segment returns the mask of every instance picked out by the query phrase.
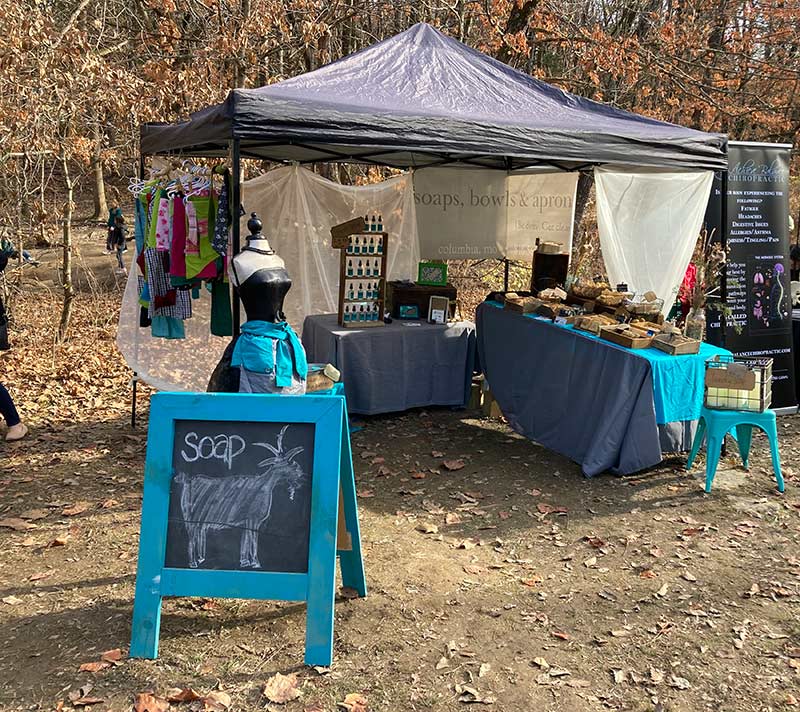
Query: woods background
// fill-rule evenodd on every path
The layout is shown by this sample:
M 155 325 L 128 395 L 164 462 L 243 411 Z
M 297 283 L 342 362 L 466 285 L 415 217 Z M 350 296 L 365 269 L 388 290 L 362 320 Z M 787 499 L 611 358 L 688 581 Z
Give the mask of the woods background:
M 231 87 L 256 87 L 305 72 L 424 21 L 506 63 L 577 94 L 643 114 L 708 131 L 727 132 L 732 139 L 794 142 L 800 129 L 800 0 L 467 0 L 408 2 L 370 0 L 107 0 L 24 0 L 6 5 L 0 17 L 0 228 L 15 239 L 56 242 L 68 229 L 72 200 L 64 200 L 73 187 L 94 200 L 94 216 L 104 218 L 107 200 L 122 198 L 127 177 L 135 174 L 139 123 L 152 120 L 173 121 L 224 97 Z

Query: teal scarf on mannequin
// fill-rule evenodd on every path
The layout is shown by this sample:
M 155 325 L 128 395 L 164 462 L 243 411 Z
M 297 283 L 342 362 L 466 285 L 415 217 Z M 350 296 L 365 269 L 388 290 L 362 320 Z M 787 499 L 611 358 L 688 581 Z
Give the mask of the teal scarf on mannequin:
M 231 364 L 235 367 L 242 367 L 249 371 L 259 373 L 275 373 L 275 382 L 278 387 L 290 387 L 292 383 L 292 374 L 294 370 L 303 381 L 307 376 L 308 368 L 304 350 L 297 336 L 287 322 L 274 323 L 256 320 L 251 320 L 242 325 L 241 334 L 234 347 Z M 273 356 L 273 341 L 277 342 L 274 359 Z

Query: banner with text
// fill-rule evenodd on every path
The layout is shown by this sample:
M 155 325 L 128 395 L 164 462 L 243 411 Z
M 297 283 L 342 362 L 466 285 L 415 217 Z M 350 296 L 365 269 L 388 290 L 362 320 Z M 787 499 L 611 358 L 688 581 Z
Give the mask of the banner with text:
M 707 228 L 719 231 L 722 198 L 727 200 L 727 241 L 729 252 L 726 272 L 728 313 L 725 318 L 725 346 L 737 356 L 757 358 L 773 358 L 773 408 L 796 406 L 792 341 L 792 322 L 789 268 L 789 175 L 790 145 L 752 144 L 730 142 L 728 155 L 729 167 L 727 196 L 722 196 L 719 176 L 715 180 L 707 214 Z M 709 321 L 709 340 L 719 340 L 719 320 L 717 316 Z
M 416 170 L 413 175 L 414 195 L 421 257 L 428 259 L 475 259 L 507 257 L 514 260 L 530 261 L 537 241 L 559 243 L 568 254 L 571 250 L 574 212 L 578 173 L 547 173 L 511 175 L 498 171 L 474 169 L 431 168 Z

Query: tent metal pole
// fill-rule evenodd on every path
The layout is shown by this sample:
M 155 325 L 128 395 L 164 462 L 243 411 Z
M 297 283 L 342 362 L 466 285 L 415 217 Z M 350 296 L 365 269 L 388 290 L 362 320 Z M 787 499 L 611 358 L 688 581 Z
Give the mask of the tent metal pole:
M 135 430 L 136 426 L 137 394 L 138 373 L 134 370 L 132 380 L 132 390 L 131 413 L 131 428 Z M 138 167 L 138 176 L 140 180 L 144 180 L 145 170 L 146 155 L 141 150 L 141 143 Z
M 509 271 L 510 263 L 508 258 L 504 256 L 503 260 L 504 264 L 504 292 L 508 292 L 509 288 Z
M 241 172 L 240 139 L 234 138 L 231 142 L 232 184 L 232 251 L 234 256 L 240 253 L 240 228 L 239 209 L 241 202 L 241 187 L 240 182 Z M 233 285 L 232 315 L 233 319 L 233 338 L 239 337 L 240 332 L 240 306 L 239 291 L 236 285 Z
M 727 252 L 728 234 L 728 202 L 727 198 L 728 190 L 728 182 L 729 174 L 727 168 L 721 172 L 720 229 L 720 241 L 722 249 Z M 727 299 L 728 295 L 727 286 L 727 259 L 726 266 L 722 271 L 720 278 L 720 298 L 723 306 L 727 306 Z M 720 310 L 721 330 L 721 344 L 724 348 L 726 344 L 726 320 L 724 310 Z

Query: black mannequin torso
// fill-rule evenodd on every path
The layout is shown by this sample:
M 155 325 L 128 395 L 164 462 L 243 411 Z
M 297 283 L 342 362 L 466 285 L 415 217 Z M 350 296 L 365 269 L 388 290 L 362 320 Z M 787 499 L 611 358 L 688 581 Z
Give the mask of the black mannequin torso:
M 254 272 L 239 285 L 239 294 L 249 321 L 257 320 L 275 323 L 286 320 L 283 311 L 284 298 L 293 284 L 286 269 L 261 268 Z

